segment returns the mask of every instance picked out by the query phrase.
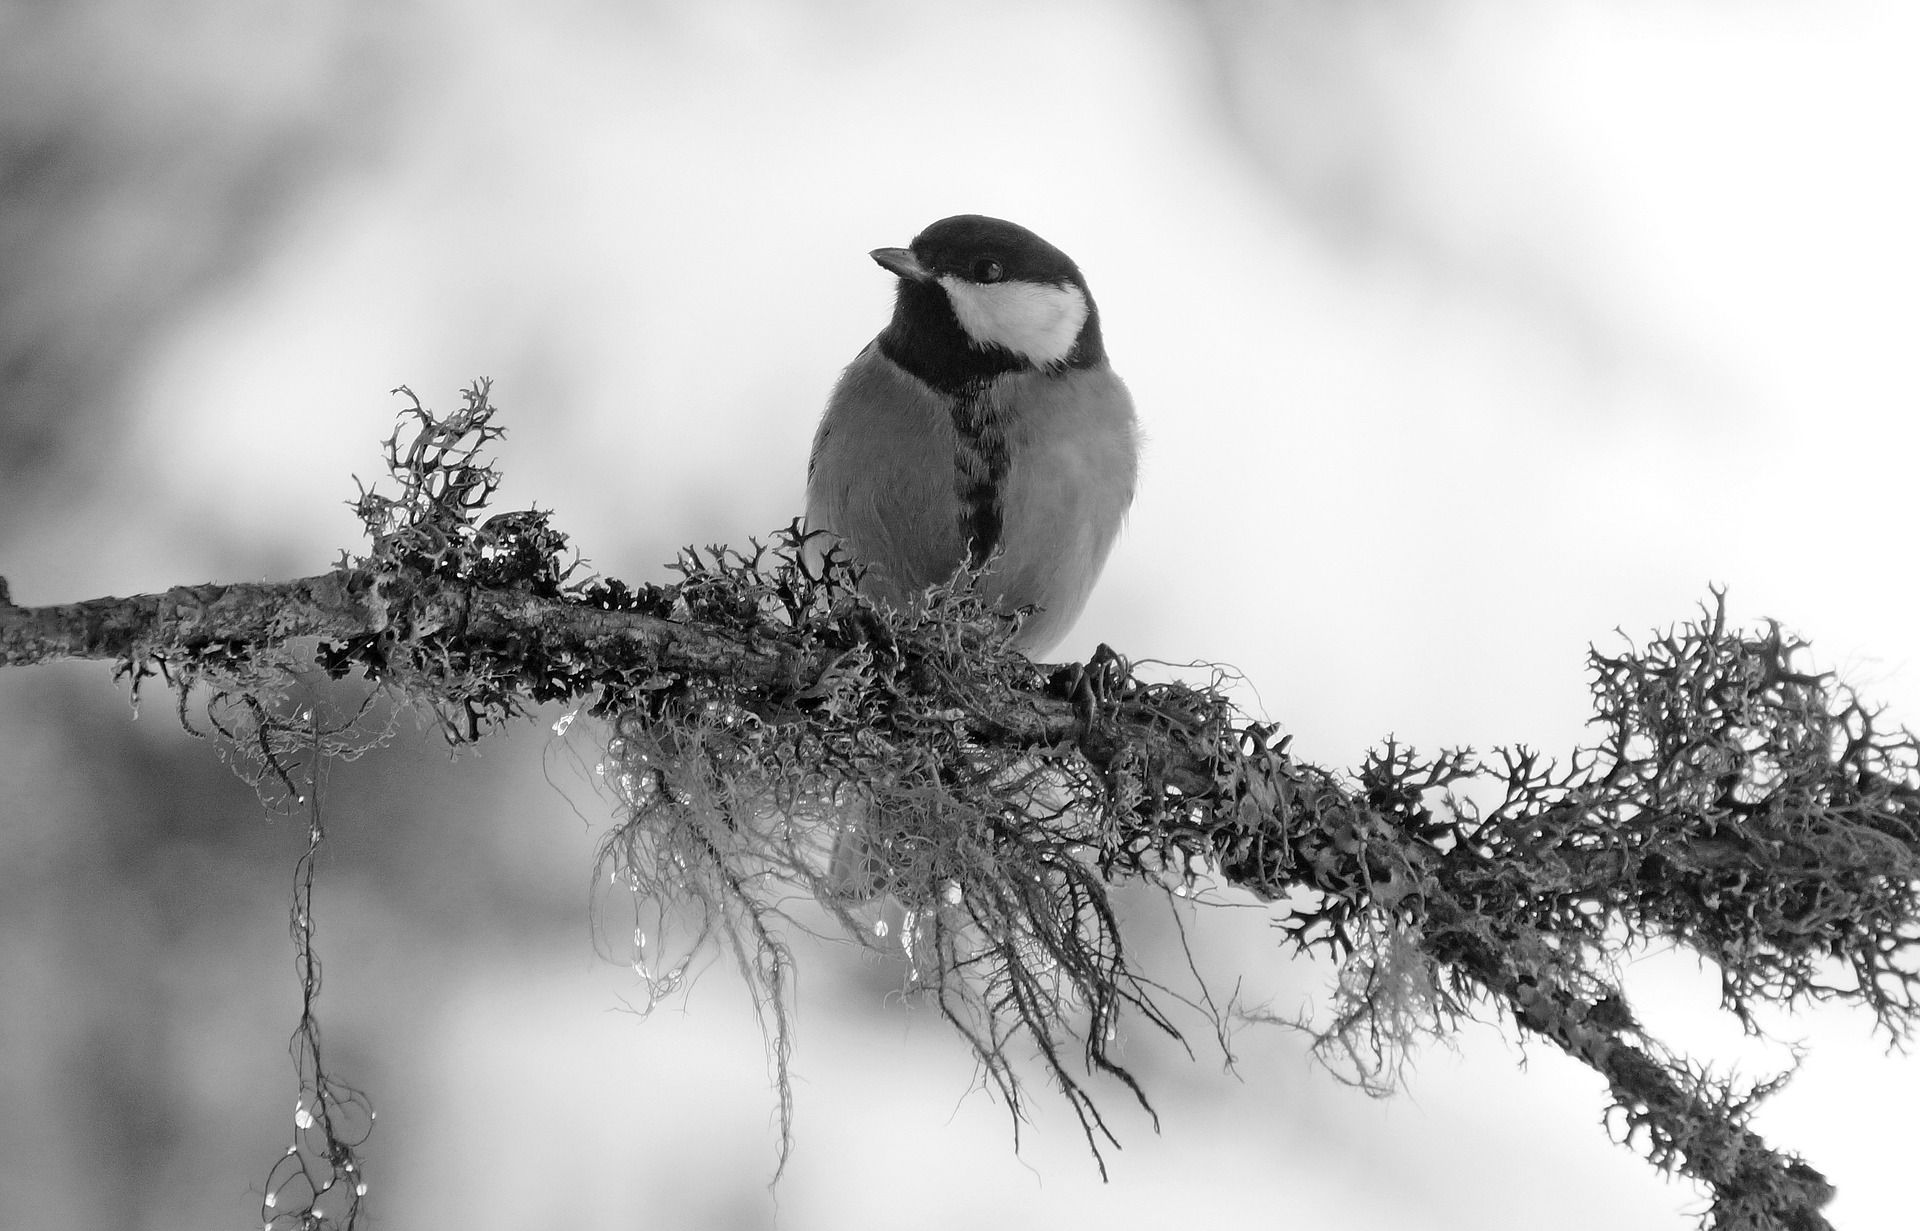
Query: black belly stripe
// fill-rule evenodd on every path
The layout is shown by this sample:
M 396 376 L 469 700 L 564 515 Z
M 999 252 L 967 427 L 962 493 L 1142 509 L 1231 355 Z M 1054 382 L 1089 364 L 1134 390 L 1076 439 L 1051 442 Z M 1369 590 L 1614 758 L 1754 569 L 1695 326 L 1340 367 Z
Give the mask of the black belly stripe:
M 955 481 L 961 540 L 967 545 L 968 561 L 974 568 L 984 564 L 1000 544 L 1003 528 L 1002 488 L 1009 468 L 1009 446 L 1004 424 L 989 401 L 987 382 L 973 382 L 952 402 L 951 415 L 957 438 L 955 458 Z

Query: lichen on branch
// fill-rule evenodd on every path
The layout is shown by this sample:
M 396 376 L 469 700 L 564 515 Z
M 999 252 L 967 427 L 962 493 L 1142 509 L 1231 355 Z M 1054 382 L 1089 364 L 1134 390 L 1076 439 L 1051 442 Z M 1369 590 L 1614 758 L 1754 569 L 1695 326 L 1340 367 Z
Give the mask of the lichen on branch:
M 1913 735 L 1888 725 L 1779 626 L 1735 627 L 1718 592 L 1694 622 L 1589 659 L 1597 738 L 1557 761 L 1525 747 L 1426 754 L 1389 742 L 1347 773 L 1299 760 L 1277 727 L 1241 715 L 1214 683 L 1147 682 L 1109 650 L 1084 665 L 1040 667 L 1007 648 L 1018 618 L 982 608 L 963 574 L 907 612 L 877 608 L 859 596 L 850 565 L 793 525 L 746 549 L 683 550 L 672 581 L 632 586 L 580 573 L 545 511 L 482 515 L 499 479 L 484 451 L 501 433 L 484 384 L 444 418 L 412 401 L 386 451 L 391 491 L 364 487 L 357 505 L 372 548 L 320 577 L 31 609 L 0 601 L 0 663 L 112 657 L 136 683 L 157 674 L 186 700 L 197 682 L 256 718 L 225 731 L 284 778 L 268 680 L 293 669 L 292 646 L 331 676 L 361 675 L 432 713 L 450 742 L 472 742 L 548 700 L 571 700 L 606 725 L 605 769 L 622 817 L 602 848 L 603 879 L 684 929 L 678 956 L 637 927 L 634 959 L 654 996 L 677 989 L 693 944 L 729 947 L 764 1014 L 787 1139 L 796 902 L 901 959 L 904 980 L 962 1033 L 1019 1123 L 1024 1097 L 1017 1054 L 1029 1045 L 1078 1116 L 1096 1155 L 1111 1136 L 1095 1098 L 1101 1077 L 1144 1106 L 1148 1095 L 1109 1046 L 1118 1022 L 1139 1019 L 1176 1036 L 1180 1000 L 1137 962 L 1113 890 L 1130 882 L 1176 891 L 1198 876 L 1268 903 L 1282 949 L 1327 952 L 1340 962 L 1332 1022 L 1318 1033 L 1319 1053 L 1369 1088 L 1387 1089 L 1410 1048 L 1477 1015 L 1502 1017 L 1594 1069 L 1608 1084 L 1613 1131 L 1657 1166 L 1693 1177 L 1713 1194 L 1706 1223 L 1722 1231 L 1820 1228 L 1828 1187 L 1815 1169 L 1761 1141 L 1748 1119 L 1777 1081 L 1743 1087 L 1669 1051 L 1639 1026 L 1616 972 L 1633 948 L 1672 941 L 1715 962 L 1725 1008 L 1751 1029 L 1758 1007 L 1835 1000 L 1863 1007 L 1894 1042 L 1910 1036 L 1920 984 L 1920 760 Z

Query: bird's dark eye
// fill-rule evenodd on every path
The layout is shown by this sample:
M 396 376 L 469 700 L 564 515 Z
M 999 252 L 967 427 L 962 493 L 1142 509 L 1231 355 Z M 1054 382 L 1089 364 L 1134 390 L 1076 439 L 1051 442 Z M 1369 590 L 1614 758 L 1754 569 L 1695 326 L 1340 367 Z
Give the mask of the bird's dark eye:
M 981 283 L 994 283 L 1003 279 L 1004 272 L 1000 263 L 990 258 L 980 258 L 973 263 L 971 270 L 972 280 Z

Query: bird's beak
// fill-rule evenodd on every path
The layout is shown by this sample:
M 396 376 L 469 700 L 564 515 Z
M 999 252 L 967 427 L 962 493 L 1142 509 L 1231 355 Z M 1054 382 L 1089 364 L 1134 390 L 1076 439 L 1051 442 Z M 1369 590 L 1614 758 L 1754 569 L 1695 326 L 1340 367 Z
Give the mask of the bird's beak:
M 935 278 L 934 273 L 921 263 L 911 250 L 903 248 L 878 248 L 869 254 L 879 265 L 903 279 L 915 282 L 930 282 Z

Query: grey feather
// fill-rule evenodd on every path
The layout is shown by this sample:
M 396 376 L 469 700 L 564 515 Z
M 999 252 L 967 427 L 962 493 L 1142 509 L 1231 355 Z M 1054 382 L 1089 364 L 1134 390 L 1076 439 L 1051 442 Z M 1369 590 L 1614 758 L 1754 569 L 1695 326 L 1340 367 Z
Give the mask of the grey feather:
M 939 391 L 903 370 L 872 343 L 849 365 L 834 389 L 813 444 L 807 496 L 807 526 L 839 536 L 851 556 L 868 567 L 864 587 L 874 597 L 905 607 L 926 587 L 947 580 L 967 560 L 970 544 L 968 504 L 989 480 L 998 515 L 998 556 L 981 592 L 1002 608 L 1037 607 L 1014 643 L 1030 656 L 1046 652 L 1066 634 L 1087 601 L 1133 498 L 1137 473 L 1138 432 L 1131 397 L 1107 365 L 1049 371 L 1028 368 L 985 379 L 958 396 Z M 956 426 L 955 408 L 965 398 L 962 417 L 989 426 L 1005 456 L 990 477 L 979 446 Z

